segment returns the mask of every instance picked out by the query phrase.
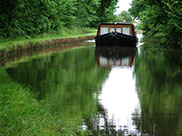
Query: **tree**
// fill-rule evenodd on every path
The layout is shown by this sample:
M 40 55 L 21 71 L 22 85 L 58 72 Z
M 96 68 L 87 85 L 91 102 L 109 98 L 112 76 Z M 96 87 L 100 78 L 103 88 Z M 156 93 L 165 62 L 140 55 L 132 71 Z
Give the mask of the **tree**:
M 116 7 L 116 3 L 117 5 L 118 0 L 101 0 L 100 3 L 100 5 L 97 11 L 98 16 L 99 18 L 98 22 L 100 23 L 105 22 L 109 22 L 113 20 L 114 20 L 114 14 Z
M 129 12 L 128 12 L 124 10 L 125 11 L 123 11 L 118 15 L 116 15 L 115 23 L 116 22 L 124 22 L 133 23 L 133 19 Z
M 145 33 L 145 35 L 149 36 L 153 36 L 157 38 L 160 38 L 160 45 L 167 46 L 178 47 L 182 47 L 182 37 L 181 39 L 182 31 L 182 22 L 181 24 L 182 16 L 182 1 L 178 0 L 170 1 L 164 0 L 158 1 L 160 0 L 145 0 L 147 1 L 141 0 L 133 0 L 131 6 L 132 6 L 129 10 L 130 13 L 136 18 L 140 19 L 141 21 L 142 27 Z
M 56 32 L 65 27 L 93 27 L 98 26 L 99 23 L 103 22 L 107 22 L 111 21 L 114 17 L 114 12 L 117 4 L 117 0 L 13 0 L 15 1 L 9 0 L 4 1 L 0 1 L 0 36 L 5 38 L 9 37 L 13 38 L 18 36 L 35 35 L 44 33 L 49 32 Z

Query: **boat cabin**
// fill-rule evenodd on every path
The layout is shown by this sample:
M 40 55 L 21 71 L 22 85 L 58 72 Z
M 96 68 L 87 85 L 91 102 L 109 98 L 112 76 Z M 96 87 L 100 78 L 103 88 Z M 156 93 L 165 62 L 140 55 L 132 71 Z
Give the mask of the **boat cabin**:
M 100 23 L 98 30 L 96 38 L 95 36 L 96 46 L 112 46 L 129 47 L 136 47 L 136 46 L 138 39 L 137 39 L 135 31 L 134 26 L 133 24 L 125 23 L 102 23 L 101 25 Z
M 137 35 L 135 33 L 134 26 L 133 24 L 123 23 L 103 23 L 105 24 L 100 24 L 98 30 L 97 36 L 103 35 L 111 32 L 116 32 L 132 36 L 133 36 Z

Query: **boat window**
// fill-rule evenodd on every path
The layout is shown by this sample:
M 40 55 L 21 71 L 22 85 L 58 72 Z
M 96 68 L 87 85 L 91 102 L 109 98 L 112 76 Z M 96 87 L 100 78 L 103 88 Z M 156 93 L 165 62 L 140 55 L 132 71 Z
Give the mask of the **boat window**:
M 103 66 L 107 66 L 107 59 L 104 57 L 100 56 L 100 65 Z
M 117 27 L 116 32 L 122 33 L 121 32 L 121 27 Z
M 110 27 L 110 32 L 115 32 L 115 28 L 114 27 Z
M 108 27 L 101 27 L 101 35 L 108 33 Z
M 122 61 L 122 65 L 125 66 L 129 66 L 129 57 L 125 58 L 123 58 Z
M 130 35 L 130 27 L 123 27 L 123 34 Z
M 111 57 L 109 60 L 109 63 L 112 67 L 114 65 L 114 61 Z
M 120 59 L 117 59 L 115 63 L 116 63 L 116 66 L 120 66 L 121 62 Z

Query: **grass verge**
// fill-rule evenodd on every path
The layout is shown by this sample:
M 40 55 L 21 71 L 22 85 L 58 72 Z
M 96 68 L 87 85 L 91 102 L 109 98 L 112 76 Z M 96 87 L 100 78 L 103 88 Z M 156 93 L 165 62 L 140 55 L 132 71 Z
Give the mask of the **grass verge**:
M 87 36 L 96 35 L 96 32 L 97 30 L 93 28 L 73 28 L 71 29 L 66 28 L 62 29 L 60 32 L 54 33 L 48 33 L 40 35 L 30 37 L 30 36 L 21 37 L 14 39 L 0 39 L 0 49 L 6 49 L 11 47 L 12 46 L 21 45 L 19 44 L 24 45 L 25 45 L 31 42 L 31 43 L 42 42 L 46 40 L 58 39 L 69 38 L 74 38 Z
M 35 99 L 34 99 L 33 95 L 30 90 L 24 87 L 20 84 L 16 82 L 11 80 L 6 71 L 2 68 L 0 68 L 0 136 L 15 136 L 24 135 L 33 136 L 38 135 L 36 136 L 42 135 L 46 136 L 53 135 L 65 135 L 64 128 L 62 128 L 61 124 L 57 118 L 51 114 L 51 113 L 50 109 L 46 108 L 47 107 L 42 105 Z

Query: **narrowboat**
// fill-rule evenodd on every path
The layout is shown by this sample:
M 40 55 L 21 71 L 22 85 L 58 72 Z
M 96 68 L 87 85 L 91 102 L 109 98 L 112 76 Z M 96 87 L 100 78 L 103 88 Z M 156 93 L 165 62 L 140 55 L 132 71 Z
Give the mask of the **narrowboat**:
M 138 40 L 136 36 L 136 34 L 135 29 L 133 24 L 127 23 L 103 23 L 101 24 L 100 24 L 98 29 L 97 36 L 95 38 L 96 46 L 114 46 L 131 47 L 136 47 Z

